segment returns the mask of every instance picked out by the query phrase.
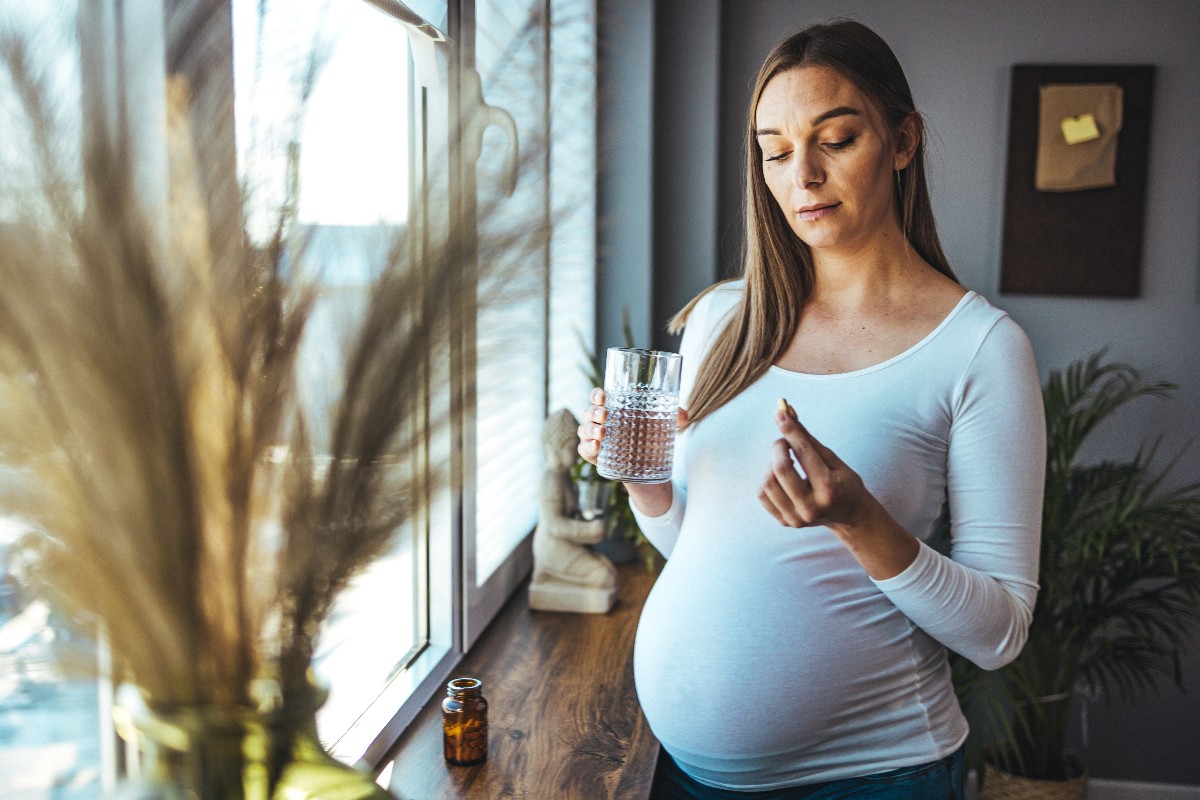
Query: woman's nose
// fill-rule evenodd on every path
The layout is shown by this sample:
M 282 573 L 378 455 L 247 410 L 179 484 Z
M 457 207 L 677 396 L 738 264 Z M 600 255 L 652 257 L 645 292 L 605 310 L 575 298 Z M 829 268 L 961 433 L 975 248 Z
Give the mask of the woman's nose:
M 824 178 L 820 165 L 812 152 L 807 149 L 797 150 L 793 162 L 793 180 L 796 186 L 801 189 L 821 184 Z

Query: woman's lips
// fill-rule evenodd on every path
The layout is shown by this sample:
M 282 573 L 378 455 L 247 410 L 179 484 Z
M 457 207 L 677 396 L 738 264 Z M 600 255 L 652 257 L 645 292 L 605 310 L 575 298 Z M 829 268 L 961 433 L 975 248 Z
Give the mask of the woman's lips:
M 835 203 L 826 205 L 810 206 L 802 208 L 798 211 L 798 216 L 801 221 L 817 221 L 834 212 L 841 203 Z

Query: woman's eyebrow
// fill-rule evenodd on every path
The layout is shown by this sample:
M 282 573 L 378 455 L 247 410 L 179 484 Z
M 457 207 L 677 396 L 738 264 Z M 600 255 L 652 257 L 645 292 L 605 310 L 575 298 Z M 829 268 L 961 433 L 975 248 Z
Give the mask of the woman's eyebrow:
M 859 116 L 862 112 L 856 108 L 845 106 L 840 106 L 822 113 L 813 118 L 810 122 L 810 126 L 814 127 L 829 119 L 841 116 Z M 776 128 L 759 128 L 755 130 L 755 137 L 774 135 L 781 135 L 781 131 Z
M 848 115 L 857 116 L 861 114 L 859 110 L 852 107 L 840 106 L 818 115 L 811 120 L 810 125 L 815 126 L 831 118 Z

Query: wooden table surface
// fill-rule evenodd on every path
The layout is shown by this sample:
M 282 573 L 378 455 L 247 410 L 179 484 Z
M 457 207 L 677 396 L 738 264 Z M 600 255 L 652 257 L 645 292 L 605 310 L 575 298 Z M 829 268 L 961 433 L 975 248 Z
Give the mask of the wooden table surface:
M 636 699 L 632 671 L 632 648 L 640 610 L 656 576 L 639 563 L 621 566 L 619 601 L 607 615 L 529 611 L 526 586 L 522 585 L 453 675 L 480 678 L 489 704 L 489 758 L 484 764 L 470 767 L 451 766 L 443 760 L 440 703 L 444 692 L 432 698 L 394 748 L 390 791 L 402 800 L 646 800 L 659 747 L 649 730 Z

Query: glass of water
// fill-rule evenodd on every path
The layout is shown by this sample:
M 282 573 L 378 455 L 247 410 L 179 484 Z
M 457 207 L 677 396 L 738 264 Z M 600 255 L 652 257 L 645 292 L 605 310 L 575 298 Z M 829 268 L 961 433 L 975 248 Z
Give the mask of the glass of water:
M 671 479 L 682 358 L 678 353 L 632 348 L 609 348 L 607 352 L 605 379 L 607 418 L 605 430 L 596 464 L 598 473 L 603 477 L 628 483 L 661 483 Z

